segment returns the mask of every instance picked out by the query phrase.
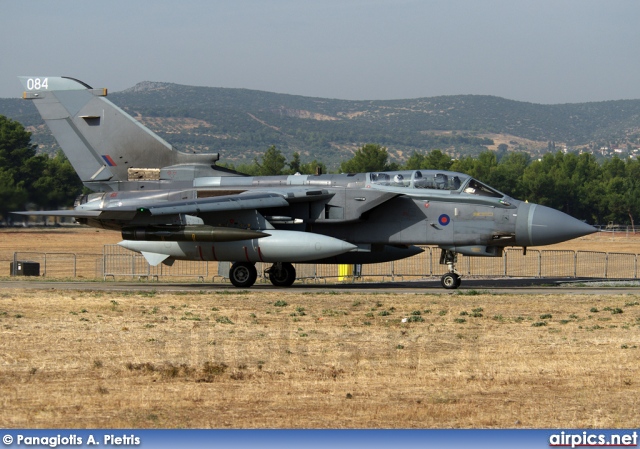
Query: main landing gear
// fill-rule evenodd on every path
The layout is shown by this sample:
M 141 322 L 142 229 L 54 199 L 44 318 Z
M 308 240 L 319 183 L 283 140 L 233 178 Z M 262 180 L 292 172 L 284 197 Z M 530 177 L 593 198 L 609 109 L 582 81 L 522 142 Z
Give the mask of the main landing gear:
M 247 288 L 252 286 L 257 280 L 257 270 L 254 263 L 248 262 L 234 262 L 229 271 L 229 279 L 234 286 L 241 288 Z M 292 264 L 287 262 L 276 262 L 264 272 L 274 286 L 283 287 L 288 287 L 292 285 L 296 278 L 296 271 Z
M 234 286 L 241 288 L 247 288 L 252 286 L 257 279 L 257 270 L 254 263 L 248 262 L 234 262 L 229 271 L 229 279 Z
M 457 254 L 453 251 L 442 249 L 440 260 L 440 264 L 448 264 L 448 273 L 445 273 L 441 278 L 441 284 L 443 288 L 448 289 L 456 289 L 460 286 L 461 282 L 460 275 L 455 268 L 455 264 L 457 261 Z
M 296 271 L 292 264 L 287 262 L 276 262 L 271 267 L 264 271 L 268 276 L 271 283 L 275 286 L 283 287 L 287 287 L 291 286 L 294 282 L 296 278 Z

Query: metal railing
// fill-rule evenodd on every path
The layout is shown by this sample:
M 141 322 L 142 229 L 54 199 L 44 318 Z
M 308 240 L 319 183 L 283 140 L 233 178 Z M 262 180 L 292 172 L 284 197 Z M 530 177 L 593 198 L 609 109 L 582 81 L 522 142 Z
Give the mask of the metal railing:
M 40 268 L 40 276 L 46 277 L 65 278 L 92 278 L 100 277 L 103 270 L 101 260 L 102 255 L 94 254 L 84 254 L 53 252 L 14 252 L 12 265 L 13 271 L 8 274 L 14 277 L 17 273 L 16 270 L 18 266 L 18 262 L 30 262 L 37 263 Z
M 66 253 L 14 252 L 13 265 L 26 261 L 40 263 L 40 277 L 65 278 L 140 279 L 158 280 L 163 279 L 227 282 L 230 262 L 176 261 L 170 266 L 162 264 L 150 266 L 142 255 L 125 249 L 117 245 L 104 245 L 103 255 Z M 505 250 L 502 257 L 471 257 L 458 255 L 457 269 L 462 275 L 474 277 L 525 277 L 540 278 L 545 277 L 638 279 L 638 255 L 630 253 L 611 253 L 592 251 L 552 250 L 528 250 L 525 256 L 522 249 L 510 248 Z M 436 247 L 423 247 L 424 252 L 410 258 L 390 262 L 360 265 L 345 275 L 337 265 L 317 264 L 294 264 L 297 272 L 297 280 L 302 282 L 377 281 L 388 281 L 424 279 L 442 276 L 447 270 L 447 266 L 439 264 L 440 249 Z M 258 282 L 269 282 L 263 271 L 272 264 L 257 263 Z
M 624 225 L 620 225 L 611 223 L 606 225 L 592 225 L 600 232 L 610 234 L 613 236 L 623 236 L 628 237 L 635 234 L 639 231 L 638 226 Z

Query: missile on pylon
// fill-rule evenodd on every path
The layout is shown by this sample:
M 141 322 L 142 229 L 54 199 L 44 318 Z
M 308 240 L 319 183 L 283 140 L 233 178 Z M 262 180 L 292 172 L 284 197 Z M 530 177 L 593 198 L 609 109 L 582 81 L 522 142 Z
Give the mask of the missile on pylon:
M 202 225 L 196 225 L 192 226 L 158 226 L 136 227 L 125 228 L 121 231 L 123 240 L 146 241 L 172 241 L 205 242 L 229 242 L 263 238 L 269 236 L 270 234 L 260 231 L 248 229 L 225 227 L 218 227 Z
M 169 258 L 177 260 L 228 261 L 265 262 L 269 263 L 282 262 L 302 262 L 326 258 L 356 250 L 357 246 L 333 237 L 305 232 L 269 229 L 267 236 L 239 241 L 195 242 L 190 240 L 172 241 L 166 239 L 162 242 L 149 240 L 123 240 L 119 245 L 130 250 L 141 253 L 151 265 L 156 265 Z

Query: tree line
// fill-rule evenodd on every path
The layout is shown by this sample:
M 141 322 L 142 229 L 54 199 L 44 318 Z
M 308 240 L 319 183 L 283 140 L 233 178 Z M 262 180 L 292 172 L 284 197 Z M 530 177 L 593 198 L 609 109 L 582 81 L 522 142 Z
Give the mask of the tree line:
M 359 148 L 350 160 L 340 162 L 339 173 L 352 173 L 390 170 L 439 169 L 465 173 L 514 198 L 549 206 L 591 223 L 600 224 L 611 222 L 634 225 L 635 219 L 640 213 L 640 160 L 614 158 L 599 162 L 590 154 L 551 152 L 536 160 L 523 152 L 508 152 L 504 146 L 497 152 L 487 150 L 475 157 L 468 156 L 455 160 L 441 150 L 413 153 L 404 164 L 390 162 L 387 148 L 377 144 L 366 144 Z M 10 221 L 9 211 L 23 210 L 27 207 L 38 209 L 54 209 L 71 206 L 76 196 L 82 193 L 83 186 L 73 168 L 62 152 L 58 151 L 54 157 L 44 154 L 37 154 L 36 145 L 31 144 L 31 135 L 20 123 L 0 115 L 0 213 L 5 221 Z M 246 174 L 256 176 L 327 173 L 327 166 L 320 160 L 302 161 L 299 153 L 294 153 L 289 161 L 273 144 L 250 164 L 220 164 Z
M 36 145 L 31 144 L 31 133 L 27 132 L 20 123 L 0 115 L 0 213 L 5 222 L 11 223 L 12 217 L 9 211 L 25 210 L 26 207 L 41 209 L 55 209 L 71 205 L 76 196 L 82 191 L 83 186 L 74 169 L 60 150 L 52 157 L 46 154 L 37 154 Z

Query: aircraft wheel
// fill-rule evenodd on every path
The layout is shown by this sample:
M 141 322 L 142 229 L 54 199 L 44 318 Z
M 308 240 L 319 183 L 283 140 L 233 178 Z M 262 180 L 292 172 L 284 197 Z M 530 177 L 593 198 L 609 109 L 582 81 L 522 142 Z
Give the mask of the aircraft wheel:
M 282 287 L 287 287 L 291 286 L 294 282 L 296 278 L 296 271 L 291 263 L 281 263 L 279 264 L 275 264 L 269 269 L 268 273 L 270 282 L 275 286 Z
M 229 273 L 229 277 L 232 284 L 237 287 L 244 288 L 250 287 L 256 282 L 257 276 L 257 271 L 255 265 L 251 263 L 245 262 L 235 262 L 231 267 Z
M 446 289 L 456 289 L 460 286 L 461 282 L 461 280 L 459 276 L 455 273 L 447 273 L 442 276 L 441 281 L 441 285 Z

